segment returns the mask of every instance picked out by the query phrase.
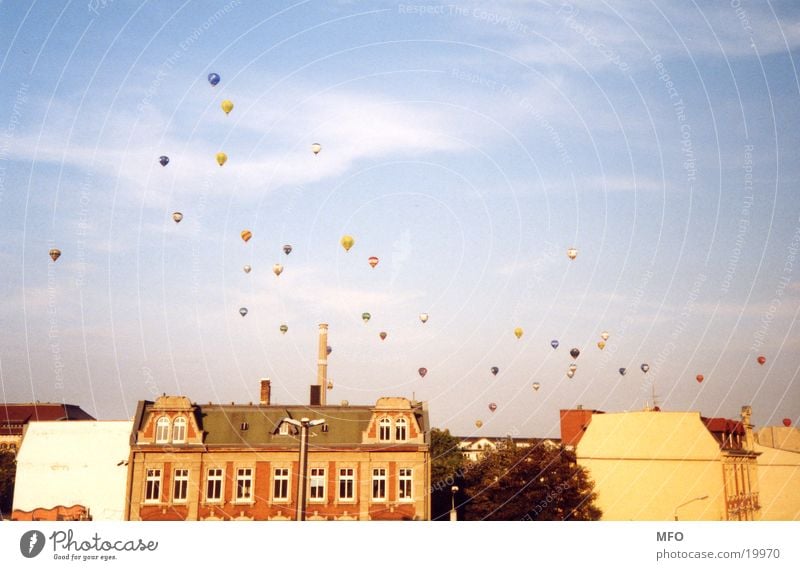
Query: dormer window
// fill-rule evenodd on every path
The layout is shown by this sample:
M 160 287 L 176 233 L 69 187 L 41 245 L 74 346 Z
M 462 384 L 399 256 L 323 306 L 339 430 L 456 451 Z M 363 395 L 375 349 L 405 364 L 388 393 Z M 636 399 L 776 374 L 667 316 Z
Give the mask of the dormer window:
M 170 422 L 168 417 L 162 416 L 157 420 L 156 427 L 156 435 L 155 439 L 156 443 L 169 443 Z
M 279 435 L 289 435 L 289 429 L 290 425 L 286 422 L 282 422 L 280 425 L 279 430 Z
M 173 431 L 173 443 L 185 443 L 186 439 L 186 432 L 187 422 L 185 417 L 179 417 L 174 420 L 172 433 Z
M 398 418 L 395 423 L 395 439 L 398 441 L 406 441 L 408 432 L 407 427 L 407 420 L 404 418 Z
M 380 419 L 379 424 L 379 441 L 390 441 L 391 437 L 391 420 L 385 417 Z

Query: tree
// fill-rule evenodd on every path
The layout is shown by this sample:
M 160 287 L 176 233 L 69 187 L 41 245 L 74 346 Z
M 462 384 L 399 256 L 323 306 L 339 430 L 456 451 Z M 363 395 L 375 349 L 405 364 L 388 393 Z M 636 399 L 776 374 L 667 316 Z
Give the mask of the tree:
M 589 478 L 585 469 L 577 465 L 574 453 L 556 445 L 540 443 L 530 447 L 518 447 L 510 440 L 498 446 L 497 450 L 488 454 L 464 475 L 467 498 L 465 508 L 466 520 L 598 520 L 602 513 L 595 505 L 596 495 L 593 491 L 594 485 Z
M 0 519 L 6 516 L 9 516 L 12 510 L 13 502 L 13 495 L 16 467 L 15 454 L 11 452 L 5 451 L 0 451 L 0 515 Z
M 451 487 L 455 485 L 463 488 L 464 457 L 459 448 L 460 440 L 450 434 L 449 430 L 440 430 L 435 428 L 431 430 L 431 444 L 430 448 L 431 464 L 431 511 L 433 520 L 448 520 L 451 507 L 452 497 Z

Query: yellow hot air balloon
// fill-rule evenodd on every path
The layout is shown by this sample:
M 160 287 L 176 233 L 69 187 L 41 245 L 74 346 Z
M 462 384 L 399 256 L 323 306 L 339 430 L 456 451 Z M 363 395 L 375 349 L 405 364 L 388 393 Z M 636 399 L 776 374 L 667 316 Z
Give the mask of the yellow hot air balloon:
M 311 146 L 312 153 L 313 152 L 316 156 L 321 150 L 321 145 L 318 143 L 313 143 Z
M 172 215 L 172 217 L 175 223 L 179 223 L 183 218 L 183 214 L 180 212 L 174 212 Z
M 273 272 L 274 272 L 276 276 L 280 276 L 280 275 L 283 271 L 283 267 L 281 264 L 277 263 L 273 265 Z
M 224 152 L 218 152 L 216 155 L 216 159 L 220 167 L 224 165 L 226 162 L 228 157 L 227 156 Z
M 481 428 L 483 424 L 484 423 L 480 420 L 477 420 L 475 421 L 475 425 L 477 428 Z
M 222 111 L 223 110 L 226 114 L 226 115 L 230 113 L 234 107 L 234 105 L 232 101 L 228 100 L 224 100 L 221 104 Z
M 340 244 L 341 242 L 342 247 L 347 251 L 349 251 L 354 244 L 355 242 L 354 238 L 350 235 L 344 235 L 341 239 Z
M 524 332 L 522 328 L 521 327 L 517 327 L 516 329 L 515 327 L 514 333 L 517 339 L 519 339 L 523 336 Z
M 243 230 L 241 233 L 241 237 L 245 243 L 249 241 L 250 240 L 252 236 L 252 232 L 249 230 Z
M 606 345 L 605 341 L 600 340 L 602 341 L 597 342 L 597 345 L 600 350 L 602 350 L 604 349 Z

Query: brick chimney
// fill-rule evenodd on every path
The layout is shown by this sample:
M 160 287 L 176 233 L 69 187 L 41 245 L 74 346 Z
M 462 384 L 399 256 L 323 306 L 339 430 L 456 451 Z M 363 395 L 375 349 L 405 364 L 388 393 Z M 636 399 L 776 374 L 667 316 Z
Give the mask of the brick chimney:
M 271 391 L 271 382 L 269 378 L 265 378 L 260 380 L 260 405 L 266 406 L 270 405 Z
M 579 405 L 576 409 L 560 410 L 560 419 L 561 435 L 562 445 L 575 447 L 582 437 L 591 420 L 594 413 L 602 413 L 595 410 L 588 410 Z
M 317 379 L 317 384 L 319 392 L 319 405 L 326 406 L 327 376 L 327 337 L 328 325 L 322 322 L 319 326 L 318 368 Z M 315 405 L 314 401 L 311 405 Z

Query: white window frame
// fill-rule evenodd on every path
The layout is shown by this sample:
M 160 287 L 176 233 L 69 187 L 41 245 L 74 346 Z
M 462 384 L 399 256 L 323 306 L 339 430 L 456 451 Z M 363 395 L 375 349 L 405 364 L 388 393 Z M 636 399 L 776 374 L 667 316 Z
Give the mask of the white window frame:
M 327 485 L 326 472 L 326 468 L 322 467 L 311 467 L 309 470 L 309 489 L 308 494 L 309 502 L 325 502 L 326 498 L 326 489 Z
M 404 502 L 409 502 L 413 501 L 413 468 L 399 468 L 398 473 L 398 500 Z
M 400 417 L 395 422 L 395 439 L 398 441 L 408 441 L 408 422 L 406 418 Z
M 156 422 L 155 437 L 155 443 L 169 443 L 170 432 L 171 430 L 171 424 L 168 416 L 160 416 Z
M 162 468 L 146 468 L 145 475 L 144 503 L 161 503 Z
M 371 500 L 374 502 L 386 502 L 388 498 L 387 475 L 388 469 L 380 467 L 376 467 L 372 469 L 372 481 Z M 376 495 L 376 491 L 381 490 L 380 496 Z
M 172 443 L 186 443 L 187 425 L 187 421 L 185 417 L 181 416 L 174 419 L 172 429 Z
M 356 469 L 353 467 L 338 467 L 337 488 L 337 500 L 340 502 L 345 502 L 350 503 L 356 501 Z M 346 497 L 342 495 L 342 484 L 345 483 L 345 488 L 347 488 L 346 482 L 349 482 L 350 497 Z M 343 474 L 343 471 L 350 472 Z
M 379 420 L 378 425 L 378 437 L 379 441 L 391 441 L 392 429 L 392 423 L 389 417 L 384 417 Z
M 255 470 L 252 466 L 236 467 L 236 482 L 235 491 L 236 495 L 233 502 L 240 503 L 254 503 L 255 475 Z M 247 496 L 240 496 L 240 492 L 245 488 L 248 490 Z M 246 483 L 246 485 L 243 486 L 239 483 Z
M 224 469 L 220 467 L 209 467 L 206 472 L 205 499 L 205 503 L 222 503 L 224 495 Z M 211 482 L 218 482 L 218 497 L 210 497 L 209 493 Z
M 188 499 L 189 469 L 187 468 L 174 468 L 173 474 L 172 502 L 178 504 L 186 503 Z M 178 497 L 178 484 L 182 492 L 182 497 Z
M 283 503 L 289 502 L 289 496 L 291 489 L 291 470 L 287 467 L 274 467 L 272 473 L 273 474 L 272 481 L 272 501 Z M 282 493 L 286 496 L 280 496 L 276 494 L 277 486 L 279 481 L 283 483 L 284 488 Z
M 280 426 L 279 427 L 279 435 L 283 436 L 287 436 L 290 435 L 290 424 L 287 422 L 281 422 Z

